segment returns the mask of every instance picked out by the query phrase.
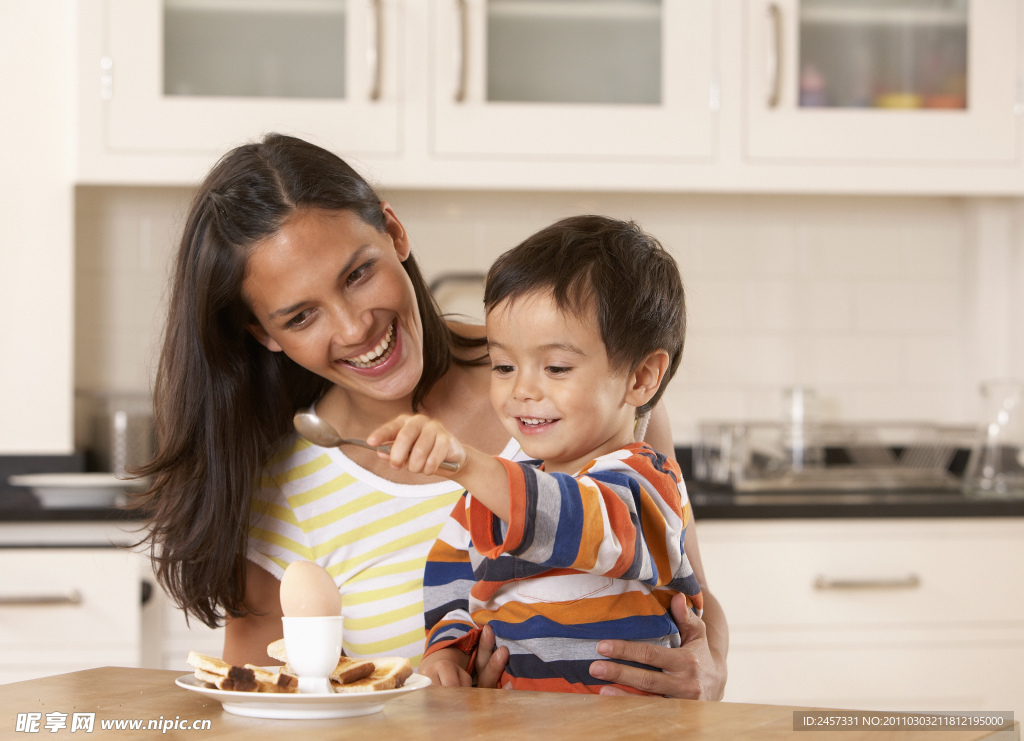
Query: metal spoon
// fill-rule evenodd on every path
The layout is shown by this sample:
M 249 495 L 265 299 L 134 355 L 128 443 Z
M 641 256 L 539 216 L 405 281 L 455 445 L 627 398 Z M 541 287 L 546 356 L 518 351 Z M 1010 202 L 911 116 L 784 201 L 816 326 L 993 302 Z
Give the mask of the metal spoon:
M 316 445 L 323 447 L 338 447 L 342 445 L 355 445 L 366 449 L 389 453 L 391 446 L 387 444 L 379 446 L 371 446 L 365 440 L 341 437 L 333 427 L 317 415 L 314 408 L 310 408 L 296 413 L 293 418 L 293 423 L 296 430 L 302 437 Z M 461 466 L 457 463 L 445 461 L 438 466 L 449 471 L 458 471 Z

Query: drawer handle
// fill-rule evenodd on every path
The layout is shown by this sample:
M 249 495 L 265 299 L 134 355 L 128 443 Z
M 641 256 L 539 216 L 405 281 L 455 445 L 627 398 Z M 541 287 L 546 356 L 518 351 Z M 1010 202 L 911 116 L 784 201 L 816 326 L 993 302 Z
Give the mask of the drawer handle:
M 459 28 L 459 35 L 457 43 L 457 66 L 456 89 L 454 96 L 455 102 L 462 103 L 466 101 L 468 82 L 469 26 L 469 11 L 467 0 L 457 0 L 457 8 Z
M 768 16 L 770 21 L 772 33 L 772 42 L 767 60 L 767 66 L 769 85 L 769 93 L 767 99 L 767 106 L 774 109 L 779 105 L 782 93 L 783 57 L 784 52 L 783 45 L 783 26 L 782 11 L 778 3 L 772 3 L 768 8 Z
M 902 578 L 882 579 L 834 579 L 819 575 L 814 582 L 814 589 L 819 590 L 853 590 L 876 589 L 917 589 L 921 583 L 920 577 L 914 573 Z
M 372 46 L 368 53 L 368 57 L 373 71 L 368 99 L 375 102 L 380 100 L 382 95 L 383 40 L 384 24 L 382 0 L 373 0 L 371 17 L 373 24 L 373 31 L 371 35 Z
M 62 594 L 40 595 L 14 595 L 6 596 L 0 595 L 0 606 L 37 606 L 60 605 L 76 605 L 82 603 L 82 597 L 79 591 L 74 589 Z

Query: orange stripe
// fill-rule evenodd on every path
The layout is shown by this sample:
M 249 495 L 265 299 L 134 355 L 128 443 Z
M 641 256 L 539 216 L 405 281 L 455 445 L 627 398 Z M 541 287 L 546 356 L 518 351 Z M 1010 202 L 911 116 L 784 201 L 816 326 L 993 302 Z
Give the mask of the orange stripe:
M 640 515 L 645 540 L 652 559 L 658 571 L 658 585 L 665 585 L 671 581 L 673 574 L 667 551 L 666 536 L 666 523 L 658 508 L 656 503 L 647 492 L 643 491 L 641 495 L 642 506 Z
M 646 595 L 640 592 L 629 592 L 624 594 L 582 599 L 567 603 L 545 603 L 525 604 L 517 602 L 510 602 L 502 605 L 495 611 L 476 610 L 473 614 L 474 621 L 480 626 L 494 619 L 510 623 L 522 623 L 538 614 L 564 625 L 588 624 L 594 621 L 595 615 L 600 615 L 602 620 L 612 620 L 639 616 L 662 615 L 667 611 L 659 600 L 658 596 Z M 477 592 L 478 584 L 473 586 L 473 595 L 479 598 Z
M 460 549 L 455 548 L 449 544 L 441 540 L 436 540 L 431 548 L 429 556 L 429 560 L 435 562 L 444 562 L 449 563 L 465 561 L 467 559 L 466 552 Z
M 572 683 L 562 678 L 540 678 L 512 677 L 506 673 L 501 678 L 500 687 L 505 687 L 507 683 L 511 683 L 511 689 L 529 691 L 556 692 L 582 694 L 599 694 L 602 686 L 613 686 L 627 691 L 633 694 L 653 696 L 653 694 L 623 685 L 615 684 L 601 684 L 589 685 L 577 682 Z
M 598 553 L 606 532 L 603 518 L 601 514 L 599 500 L 600 492 L 594 485 L 578 480 L 582 504 L 583 526 L 579 551 L 575 560 L 574 567 L 582 571 L 592 571 L 597 561 Z

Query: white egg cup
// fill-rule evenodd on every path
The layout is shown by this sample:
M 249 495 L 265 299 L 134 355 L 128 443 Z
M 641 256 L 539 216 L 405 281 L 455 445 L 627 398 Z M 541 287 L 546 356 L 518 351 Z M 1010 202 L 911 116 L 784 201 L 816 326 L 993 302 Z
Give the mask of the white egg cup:
M 330 694 L 334 692 L 329 677 L 337 666 L 342 650 L 343 616 L 325 617 L 282 617 L 283 631 L 288 663 L 298 678 L 298 693 Z

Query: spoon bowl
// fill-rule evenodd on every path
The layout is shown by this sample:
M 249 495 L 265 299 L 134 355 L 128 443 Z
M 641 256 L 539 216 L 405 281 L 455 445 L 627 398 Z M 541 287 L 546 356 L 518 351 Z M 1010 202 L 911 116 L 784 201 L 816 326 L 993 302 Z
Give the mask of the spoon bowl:
M 297 432 L 305 439 L 312 443 L 321 447 L 338 447 L 342 445 L 352 445 L 380 452 L 389 453 L 391 448 L 388 444 L 377 446 L 370 445 L 365 440 L 341 437 L 333 427 L 316 414 L 314 408 L 297 412 L 293 418 L 293 424 Z M 458 471 L 461 466 L 457 463 L 445 461 L 438 466 L 449 471 Z

